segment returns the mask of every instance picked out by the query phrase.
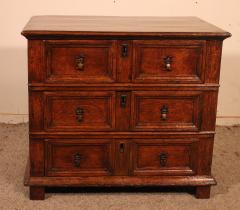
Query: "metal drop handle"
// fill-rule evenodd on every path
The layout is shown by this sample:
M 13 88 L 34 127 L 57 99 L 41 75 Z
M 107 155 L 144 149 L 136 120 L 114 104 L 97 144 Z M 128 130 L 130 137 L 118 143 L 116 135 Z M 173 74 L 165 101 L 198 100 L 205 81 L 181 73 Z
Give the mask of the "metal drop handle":
M 76 113 L 76 118 L 78 122 L 82 122 L 83 120 L 84 113 L 84 109 L 79 107 L 77 109 L 76 107 L 75 115 Z
M 165 70 L 167 71 L 171 71 L 172 70 L 171 67 L 172 61 L 172 57 L 170 56 L 166 56 L 164 59 L 165 66 Z
M 160 112 L 161 110 L 161 120 L 167 120 L 168 115 L 167 115 L 169 111 L 168 108 L 168 106 L 166 105 L 164 105 L 162 106 Z
M 82 158 L 82 155 L 79 153 L 77 153 L 73 155 L 73 160 L 75 168 L 76 167 L 80 167 L 80 163 Z
M 162 152 L 162 154 L 161 152 L 159 156 L 160 158 L 160 165 L 161 167 L 165 167 L 167 163 L 168 155 L 167 153 Z
M 84 70 L 84 66 L 85 56 L 84 54 L 80 54 L 80 55 L 76 57 L 76 69 L 79 70 Z

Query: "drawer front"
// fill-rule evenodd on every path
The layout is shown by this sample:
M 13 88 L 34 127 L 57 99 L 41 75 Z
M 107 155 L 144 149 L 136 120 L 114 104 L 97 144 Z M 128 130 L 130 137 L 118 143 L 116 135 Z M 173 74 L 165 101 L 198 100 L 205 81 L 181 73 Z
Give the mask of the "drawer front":
M 186 131 L 196 131 L 200 129 L 202 100 L 202 93 L 199 91 L 154 91 L 150 92 L 146 91 L 133 92 L 132 108 L 133 112 L 131 121 L 133 130 L 142 130 L 163 131 L 167 130 Z
M 73 92 L 65 91 L 60 92 L 44 92 L 45 104 L 45 111 L 44 115 L 45 121 L 44 126 L 47 131 L 90 131 L 94 130 L 96 131 L 107 130 L 111 130 L 115 128 L 115 93 L 111 91 L 101 92 L 94 91 L 84 92 L 85 91 L 79 92 L 77 91 Z
M 178 83 L 203 83 L 204 75 L 205 41 L 193 41 L 185 40 L 187 41 L 180 40 L 176 41 L 172 40 L 152 41 L 134 41 L 134 57 L 133 80 L 134 82 L 138 82 L 147 83 L 151 82 Z
M 46 60 L 47 72 L 47 82 L 84 82 L 88 83 L 97 82 L 111 82 L 115 81 L 116 76 L 115 69 L 115 61 L 114 54 L 115 42 L 110 40 L 109 41 L 101 40 L 90 40 L 68 41 L 61 41 L 46 41 L 46 52 L 47 56 Z
M 113 160 L 112 155 L 113 146 L 111 140 L 98 139 L 98 140 L 89 139 L 81 140 L 62 139 L 60 140 L 45 140 L 47 158 L 46 159 L 46 165 L 45 170 L 47 176 L 94 176 L 111 175 L 113 170 L 112 167 L 113 166 L 112 161 Z
M 197 140 L 189 139 L 182 139 L 162 140 L 157 139 L 153 140 L 135 140 L 132 144 L 132 173 L 135 175 L 192 175 L 196 173 L 197 155 Z

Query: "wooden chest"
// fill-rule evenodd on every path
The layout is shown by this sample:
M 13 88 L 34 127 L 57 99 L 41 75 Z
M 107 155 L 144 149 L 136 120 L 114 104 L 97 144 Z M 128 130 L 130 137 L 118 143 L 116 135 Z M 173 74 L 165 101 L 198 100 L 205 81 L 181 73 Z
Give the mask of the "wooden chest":
M 210 197 L 210 186 L 217 183 L 211 175 L 211 167 L 214 138 L 222 43 L 231 34 L 195 17 L 101 17 L 79 16 L 36 16 L 29 21 L 22 33 L 28 40 L 29 102 L 29 125 L 30 153 L 29 170 L 26 174 L 26 184 L 30 186 L 30 199 L 44 199 L 45 187 L 50 186 L 196 186 L 196 198 L 206 198 Z

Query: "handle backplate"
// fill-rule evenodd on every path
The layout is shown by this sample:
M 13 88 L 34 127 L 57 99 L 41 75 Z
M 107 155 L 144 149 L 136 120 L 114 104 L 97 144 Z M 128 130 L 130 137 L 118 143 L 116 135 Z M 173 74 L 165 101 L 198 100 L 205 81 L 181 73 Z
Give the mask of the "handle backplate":
M 167 120 L 167 115 L 169 111 L 168 106 L 166 105 L 164 105 L 162 106 L 160 112 L 161 110 L 161 120 Z
M 73 162 L 75 167 L 80 167 L 81 159 L 82 159 L 82 155 L 79 153 L 75 153 L 73 156 Z
M 76 60 L 76 69 L 78 70 L 82 70 L 80 71 L 84 70 L 84 66 L 85 56 L 84 54 L 79 54 L 81 55 L 77 56 L 75 62 Z
M 172 70 L 171 66 L 172 62 L 172 57 L 170 56 L 166 56 L 165 58 L 164 56 L 164 60 L 163 58 L 165 65 L 165 70 L 167 71 L 171 71 Z
M 167 163 L 168 155 L 167 153 L 163 152 L 162 153 L 161 152 L 159 156 L 160 160 L 160 165 L 161 167 L 165 167 Z
M 85 109 L 78 107 L 75 112 L 77 121 L 80 122 L 84 121 L 83 120 L 84 110 Z

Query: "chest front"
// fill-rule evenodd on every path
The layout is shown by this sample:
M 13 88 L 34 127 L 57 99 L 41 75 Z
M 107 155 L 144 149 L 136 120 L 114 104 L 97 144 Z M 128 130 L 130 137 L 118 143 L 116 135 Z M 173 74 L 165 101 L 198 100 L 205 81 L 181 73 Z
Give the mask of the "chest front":
M 161 21 L 166 21 L 174 25 L 176 20 L 158 19 L 153 24 L 150 18 L 146 20 L 148 24 L 145 30 L 130 29 L 125 19 L 117 18 L 114 21 L 122 26 L 117 30 L 117 25 L 112 25 L 112 31 L 106 31 L 107 26 L 111 21 L 104 18 L 97 20 L 78 17 L 71 17 L 80 24 L 71 30 L 66 26 L 65 31 L 60 31 L 61 24 L 52 30 L 38 28 L 38 21 L 47 17 L 36 17 L 22 33 L 28 38 L 29 88 L 30 176 L 28 182 L 30 186 L 30 199 L 44 199 L 44 186 L 152 186 L 173 185 L 180 186 L 184 185 L 196 187 L 196 196 L 202 198 L 209 197 L 210 187 L 215 181 L 211 174 L 211 165 L 214 137 L 222 42 L 229 34 L 216 28 L 210 29 L 207 23 L 203 23 L 197 19 L 181 20 L 186 23 L 192 22 L 205 26 L 204 31 L 193 32 L 189 29 L 164 31 L 164 26 Z M 100 20 L 103 29 L 97 31 L 90 27 L 92 23 Z M 50 26 L 52 21 L 61 20 L 61 17 L 55 18 L 48 17 Z M 138 23 L 141 19 L 131 19 L 127 21 Z M 153 31 L 152 25 L 157 22 L 159 26 Z M 46 24 L 46 28 L 51 27 Z

